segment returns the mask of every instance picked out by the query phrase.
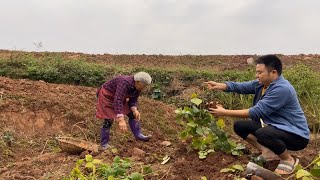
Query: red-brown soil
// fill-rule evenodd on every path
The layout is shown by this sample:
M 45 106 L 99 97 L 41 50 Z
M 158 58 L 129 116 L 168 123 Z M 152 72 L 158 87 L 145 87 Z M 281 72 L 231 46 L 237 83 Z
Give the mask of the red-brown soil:
M 85 139 L 84 133 L 87 139 L 93 142 L 98 142 L 99 129 L 101 122 L 94 118 L 95 106 L 95 88 L 54 84 L 50 84 L 40 81 L 14 80 L 0 76 L 0 90 L 1 94 L 0 105 L 0 122 L 1 128 L 0 133 L 11 132 L 14 139 L 7 147 L 7 153 L 2 153 L 0 161 L 0 179 L 61 179 L 69 174 L 79 156 L 56 151 L 57 147 L 55 138 L 61 135 L 70 134 Z M 144 158 L 135 161 L 136 163 L 151 164 L 156 173 L 145 178 L 148 179 L 200 179 L 203 175 L 210 179 L 233 179 L 235 175 L 218 172 L 223 168 L 236 164 L 245 165 L 248 161 L 248 155 L 238 157 L 219 152 L 211 154 L 204 160 L 199 160 L 196 151 L 187 152 L 186 145 L 180 142 L 177 137 L 177 132 L 182 128 L 175 123 L 174 111 L 175 107 L 170 106 L 158 101 L 151 100 L 145 97 L 141 97 L 140 107 L 142 114 L 142 123 L 144 133 L 153 135 L 152 141 L 145 143 L 135 141 L 130 133 L 119 133 L 115 125 L 113 129 L 111 143 L 119 150 L 116 154 L 122 157 L 130 157 L 134 146 L 147 152 Z M 317 153 L 312 142 L 307 149 L 296 154 L 300 157 L 302 165 L 307 165 Z M 106 162 L 110 162 L 115 154 L 107 151 L 98 154 L 95 158 L 101 159 Z M 171 158 L 167 164 L 160 165 L 162 158 L 168 154 Z M 172 146 L 166 147 L 160 145 L 163 140 L 168 140 L 172 142 Z

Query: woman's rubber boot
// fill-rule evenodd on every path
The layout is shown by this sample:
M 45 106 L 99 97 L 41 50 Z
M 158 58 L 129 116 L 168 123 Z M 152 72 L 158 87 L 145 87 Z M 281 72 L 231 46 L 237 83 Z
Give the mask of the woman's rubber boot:
M 135 120 L 134 117 L 133 113 L 131 113 L 128 115 L 129 119 L 129 125 L 132 132 L 136 139 L 139 140 L 146 142 L 152 137 L 150 136 L 146 136 L 141 133 L 141 131 L 140 122 Z
M 109 119 L 105 119 L 103 126 L 101 129 L 101 146 L 103 150 L 107 149 L 109 147 L 109 143 L 108 145 L 110 138 L 110 129 L 112 125 L 113 121 Z

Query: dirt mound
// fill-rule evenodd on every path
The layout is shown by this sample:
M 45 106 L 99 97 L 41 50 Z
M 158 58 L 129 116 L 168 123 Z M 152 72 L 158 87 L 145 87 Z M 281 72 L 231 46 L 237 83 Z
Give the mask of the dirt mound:
M 113 65 L 124 67 L 136 67 L 137 64 L 141 64 L 144 67 L 152 67 L 172 69 L 183 68 L 188 68 L 200 70 L 216 71 L 231 70 L 242 70 L 246 69 L 251 66 L 247 61 L 250 57 L 254 59 L 258 57 L 258 55 L 181 55 L 177 56 L 167 55 L 128 55 L 124 54 L 120 55 L 104 54 L 90 54 L 67 52 L 28 52 L 18 51 L 0 50 L 0 58 L 11 58 L 19 54 L 31 54 L 35 57 L 41 57 L 53 55 L 58 55 L 70 60 L 84 59 L 90 62 L 100 63 L 104 64 Z M 320 63 L 320 55 L 318 54 L 283 55 L 280 54 L 278 55 L 281 59 L 285 66 L 290 66 L 294 65 L 298 63 L 302 63 L 308 65 L 314 69 L 314 70 L 319 71 Z
M 243 70 L 251 66 L 247 61 L 248 58 L 252 58 L 254 59 L 258 57 L 258 55 L 182 55 L 178 56 L 164 55 L 122 55 L 114 55 L 108 54 L 100 55 L 96 55 L 77 53 L 63 53 L 64 57 L 68 59 L 76 59 L 83 58 L 89 61 L 94 62 L 102 63 L 113 64 L 124 66 L 136 66 L 137 63 L 142 64 L 146 67 L 150 67 L 173 68 L 173 67 L 178 68 L 184 67 L 201 70 L 217 71 L 230 70 Z M 320 60 L 320 55 L 316 54 L 285 55 L 278 54 L 285 66 L 289 66 L 289 67 L 298 63 L 302 63 L 311 66 L 309 67 L 320 67 L 319 58 Z M 39 55 L 45 55 L 42 53 L 36 53 Z M 313 69 L 318 70 L 317 68 Z
M 73 86 L 58 84 L 51 84 L 41 81 L 15 80 L 3 77 L 0 77 L 0 90 L 1 94 L 0 105 L 1 112 L 0 117 L 0 123 L 5 124 L 5 127 L 14 129 L 19 132 L 28 136 L 43 136 L 55 134 L 61 131 L 68 132 L 72 129 L 75 130 L 78 128 L 72 125 L 85 126 L 89 123 L 100 123 L 100 121 L 95 118 L 95 110 L 96 98 L 95 96 L 96 88 L 77 86 Z M 156 132 L 164 129 L 160 126 L 171 124 L 172 128 L 171 129 L 175 128 L 174 117 L 174 107 L 166 105 L 162 102 L 151 100 L 141 96 L 139 106 L 142 112 L 142 121 L 147 130 Z M 155 127 L 153 122 L 157 122 Z
M 86 87 L 74 87 L 66 85 L 52 84 L 46 83 L 42 81 L 16 80 L 0 77 L 0 91 L 2 94 L 0 101 L 1 114 L 0 115 L 0 123 L 5 123 L 5 127 L 15 129 L 17 132 L 25 134 L 26 136 L 45 135 L 55 134 L 55 133 L 69 129 L 71 125 L 81 121 L 92 119 L 94 117 L 95 109 L 94 111 L 95 103 L 95 89 Z
M 23 79 L 15 80 L 8 78 L 0 77 L 0 133 L 1 137 L 9 137 L 7 141 L 0 141 L 0 171 L 1 173 L 0 178 L 9 179 L 26 179 L 50 177 L 50 172 L 55 172 L 60 175 L 68 175 L 78 156 L 61 153 L 51 153 L 59 151 L 56 139 L 62 135 L 69 135 L 88 140 L 92 142 L 99 143 L 100 128 L 103 122 L 95 118 L 95 107 L 96 99 L 95 94 L 96 88 L 46 83 L 42 81 L 32 81 Z M 112 127 L 110 144 L 115 146 L 119 150 L 118 155 L 125 157 L 130 157 L 132 148 L 137 147 L 147 152 L 151 156 L 141 160 L 147 163 L 156 162 L 164 150 L 159 147 L 162 141 L 170 139 L 170 141 L 176 141 L 176 131 L 180 128 L 175 122 L 174 107 L 145 97 L 140 97 L 139 108 L 142 114 L 142 129 L 145 134 L 152 134 L 153 137 L 149 143 L 136 142 L 130 132 L 124 133 L 117 131 L 117 125 Z M 114 158 L 114 154 L 100 154 L 97 157 L 107 161 Z M 43 160 L 44 156 L 48 159 L 43 162 L 39 162 L 39 158 Z M 68 167 L 60 169 L 61 165 Z M 1 142 L 8 143 L 4 146 Z

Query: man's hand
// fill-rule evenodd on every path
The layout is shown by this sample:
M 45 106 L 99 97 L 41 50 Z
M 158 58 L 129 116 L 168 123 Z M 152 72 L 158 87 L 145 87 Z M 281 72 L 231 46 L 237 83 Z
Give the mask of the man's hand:
M 208 89 L 213 90 L 225 90 L 227 89 L 227 85 L 223 83 L 219 83 L 212 81 L 207 81 L 209 82 L 204 82 L 204 85 L 206 85 Z
M 119 117 L 118 116 L 117 121 L 121 131 L 126 132 L 127 130 L 127 126 L 123 116 Z
M 209 112 L 215 116 L 216 117 L 222 116 L 226 116 L 227 114 L 226 113 L 226 109 L 221 106 L 223 105 L 219 105 L 218 103 L 217 108 L 209 108 Z
M 133 109 L 133 115 L 135 116 L 135 120 L 140 121 L 141 115 L 139 111 L 135 109 L 134 111 Z

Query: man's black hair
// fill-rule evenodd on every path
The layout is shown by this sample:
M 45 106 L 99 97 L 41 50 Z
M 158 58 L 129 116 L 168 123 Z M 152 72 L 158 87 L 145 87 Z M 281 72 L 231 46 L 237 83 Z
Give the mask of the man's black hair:
M 282 63 L 280 59 L 275 55 L 263 55 L 265 56 L 261 56 L 256 60 L 256 64 L 264 64 L 268 70 L 269 72 L 273 70 L 275 70 L 279 73 L 277 74 L 280 75 L 282 74 Z

